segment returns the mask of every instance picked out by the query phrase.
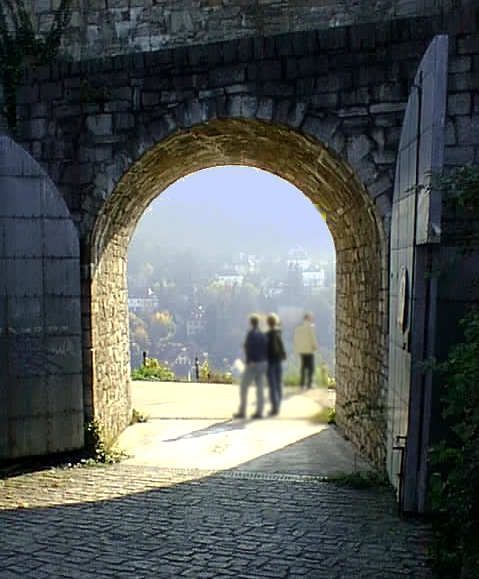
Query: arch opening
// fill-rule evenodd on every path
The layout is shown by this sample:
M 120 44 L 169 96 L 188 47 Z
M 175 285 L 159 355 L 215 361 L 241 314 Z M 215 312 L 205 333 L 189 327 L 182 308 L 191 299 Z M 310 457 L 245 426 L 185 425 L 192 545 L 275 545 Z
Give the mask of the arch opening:
M 237 360 L 243 358 L 242 345 L 250 313 L 260 313 L 262 329 L 266 329 L 266 317 L 271 311 L 279 315 L 289 360 L 284 366 L 286 383 L 300 379 L 299 363 L 293 352 L 293 335 L 305 312 L 313 314 L 320 344 L 316 377 L 320 378 L 320 365 L 327 364 L 329 377 L 334 375 L 334 331 L 335 253 L 334 242 L 323 216 L 305 195 L 289 183 L 267 172 L 249 167 L 232 165 L 201 170 L 174 183 L 150 205 L 140 220 L 129 245 L 127 271 L 131 367 L 136 368 L 143 363 L 143 355 L 166 362 L 178 379 L 196 381 L 195 357 L 202 362 L 207 358 L 211 373 L 218 379 L 231 372 L 238 378 Z M 235 401 L 229 403 L 225 416 L 230 414 Z
M 84 347 L 90 370 L 88 383 L 85 388 L 90 413 L 103 423 L 109 436 L 114 437 L 129 423 L 131 404 L 126 262 L 128 245 L 139 220 L 150 203 L 176 181 L 199 170 L 226 165 L 244 165 L 264 170 L 289 182 L 326 212 L 326 220 L 336 247 L 336 344 L 337 422 L 347 435 L 377 464 L 383 464 L 385 453 L 385 427 L 377 417 L 367 416 L 361 408 L 381 405 L 386 385 L 387 243 L 380 218 L 368 193 L 348 164 L 324 145 L 295 129 L 262 121 L 225 119 L 211 121 L 171 136 L 153 146 L 125 172 L 104 204 L 95 223 L 89 250 L 93 270 L 89 297 L 91 326 L 85 330 Z

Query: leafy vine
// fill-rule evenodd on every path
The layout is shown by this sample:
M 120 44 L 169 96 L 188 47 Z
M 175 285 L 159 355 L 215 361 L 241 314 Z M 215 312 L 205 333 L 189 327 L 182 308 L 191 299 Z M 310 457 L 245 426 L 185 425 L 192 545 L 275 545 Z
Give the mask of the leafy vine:
M 15 134 L 17 121 L 16 114 L 16 92 L 21 83 L 25 68 L 30 64 L 36 66 L 48 63 L 57 56 L 63 34 L 71 18 L 71 0 L 61 0 L 59 7 L 55 12 L 53 22 L 48 32 L 42 37 L 37 36 L 29 13 L 25 7 L 24 0 L 3 0 L 0 4 L 0 81 L 4 86 L 5 112 L 9 128 Z

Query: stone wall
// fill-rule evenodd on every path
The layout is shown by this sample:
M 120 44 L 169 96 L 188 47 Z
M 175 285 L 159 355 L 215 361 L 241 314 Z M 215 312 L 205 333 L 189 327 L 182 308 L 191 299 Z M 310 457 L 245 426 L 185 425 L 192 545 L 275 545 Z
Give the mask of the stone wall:
M 445 359 L 452 344 L 463 341 L 463 333 L 458 323 L 470 309 L 477 306 L 479 302 L 479 222 L 477 216 L 467 208 L 454 208 L 444 202 L 442 221 L 442 242 L 435 255 L 435 275 L 437 279 L 438 302 L 437 309 L 436 354 L 439 360 Z M 479 165 L 479 9 L 471 10 L 468 19 L 464 21 L 463 33 L 457 37 L 450 40 L 450 53 L 448 86 L 447 123 L 445 159 L 446 170 L 472 164 Z M 440 415 L 440 396 L 443 385 L 439 375 L 434 386 L 436 391 L 433 411 L 436 416 Z M 443 438 L 439 420 L 431 436 L 434 442 Z M 467 252 L 463 253 L 463 248 L 468 248 Z
M 468 27 L 475 26 L 476 14 L 458 13 L 448 18 L 421 18 L 378 24 L 239 40 L 207 45 L 123 56 L 42 69 L 32 74 L 18 93 L 21 139 L 59 186 L 81 232 L 82 252 L 85 373 L 92 411 L 104 419 L 112 435 L 127 424 L 128 374 L 124 261 L 129 237 L 147 204 L 171 183 L 193 170 L 229 163 L 249 164 L 284 175 L 313 200 L 329 209 L 331 230 L 336 243 L 338 264 L 337 329 L 338 420 L 348 435 L 380 465 L 384 458 L 384 432 L 374 420 L 347 413 L 347 404 L 361 396 L 377 403 L 384 399 L 387 371 L 386 355 L 388 274 L 386 253 L 393 171 L 403 114 L 411 81 L 425 48 L 435 34 L 447 30 L 454 38 L 453 47 L 468 43 Z M 231 148 L 232 137 L 244 131 L 244 149 Z M 475 57 L 471 53 L 469 83 L 474 83 Z M 294 134 L 301 138 L 295 147 L 282 144 Z M 453 72 L 457 48 L 453 48 L 450 74 L 459 74 Z M 287 160 L 295 160 L 295 168 L 285 169 Z M 188 148 L 181 150 L 182 138 L 189 141 Z M 311 155 L 309 138 L 317 147 Z
M 456 4 L 455 0 L 322 0 L 314 1 L 278 0 L 73 0 L 72 18 L 63 42 L 63 51 L 75 59 L 101 57 L 222 41 L 257 36 L 270 36 L 298 31 L 313 30 L 363 23 L 375 23 L 398 18 L 412 17 L 441 12 Z M 36 30 L 47 31 L 52 21 L 52 11 L 58 4 L 59 0 L 33 0 L 32 7 Z
M 158 189 L 142 191 L 111 206 L 104 201 L 115 197 L 118 184 L 155 145 L 216 120 L 255 120 L 270 125 L 270 136 L 250 134 L 250 139 L 261 144 L 269 139 L 276 158 L 266 157 L 261 148 L 246 155 L 249 163 L 282 175 L 283 167 L 276 167 L 277 159 L 296 159 L 293 151 L 274 139 L 279 127 L 288 127 L 338 155 L 349 167 L 340 182 L 322 177 L 318 167 L 309 181 L 300 178 L 319 162 L 298 157 L 296 169 L 283 177 L 293 179 L 295 185 L 329 210 L 337 251 L 337 330 L 338 419 L 352 439 L 379 464 L 384 458 L 384 434 L 373 421 L 348 414 L 345 404 L 359 397 L 382 399 L 386 382 L 387 234 L 393 171 L 408 83 L 433 31 L 430 20 L 420 20 L 406 29 L 402 21 L 377 27 L 374 38 L 368 26 L 236 41 L 226 43 L 118 57 L 35 71 L 18 96 L 22 141 L 45 166 L 62 191 L 81 232 L 85 299 L 85 326 L 84 348 L 85 372 L 94 382 L 92 407 L 115 432 L 125 425 L 129 375 L 127 358 L 126 311 L 123 272 L 127 241 L 143 208 L 168 185 L 190 171 L 206 167 L 191 164 L 183 151 L 171 160 L 173 172 L 153 179 Z M 223 140 L 232 136 L 229 131 L 216 139 L 197 136 L 197 159 L 205 146 L 210 153 L 207 159 L 209 166 L 222 163 Z M 339 204 L 335 192 L 353 177 L 367 187 L 368 195 L 362 198 L 356 186 Z M 142 180 L 163 164 L 158 160 L 143 169 Z M 227 158 L 232 162 L 246 163 L 238 149 Z

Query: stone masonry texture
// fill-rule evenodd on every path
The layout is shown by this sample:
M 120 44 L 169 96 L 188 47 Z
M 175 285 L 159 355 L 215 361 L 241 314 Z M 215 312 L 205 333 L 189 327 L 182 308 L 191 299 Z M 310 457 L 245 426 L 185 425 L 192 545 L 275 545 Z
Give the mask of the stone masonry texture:
M 377 464 L 385 463 L 385 426 L 361 414 L 357 401 L 364 398 L 374 404 L 384 402 L 387 379 L 388 235 L 394 165 L 409 89 L 422 54 L 435 33 L 449 33 L 450 39 L 446 165 L 450 167 L 479 160 L 476 126 L 479 122 L 478 41 L 479 15 L 470 2 L 459 2 L 450 13 L 442 13 L 450 4 L 395 2 L 393 12 L 383 3 L 353 2 L 356 14 L 339 15 L 340 3 L 315 5 L 260 2 L 256 14 L 267 15 L 245 31 L 223 20 L 239 2 L 200 2 L 198 9 L 208 15 L 202 30 L 175 25 L 191 7 L 190 2 L 159 6 L 162 14 L 169 13 L 165 43 L 158 46 L 142 20 L 157 6 L 118 1 L 108 4 L 93 1 L 74 4 L 74 15 L 66 41 L 74 58 L 102 56 L 81 62 L 64 62 L 30 72 L 18 92 L 19 140 L 46 170 L 63 195 L 80 234 L 81 263 L 84 400 L 88 417 L 100 418 L 113 438 L 127 425 L 131 408 L 126 310 L 126 249 L 135 225 L 148 204 L 170 184 L 192 171 L 222 164 L 250 164 L 285 177 L 326 210 L 337 253 L 337 331 L 338 421 L 348 436 Z M 109 45 L 103 22 L 116 23 L 107 9 L 123 9 L 123 30 Z M 47 0 L 34 2 L 35 13 L 45 27 L 54 5 Z M 359 22 L 365 13 L 389 14 L 390 20 Z M 98 31 L 98 42 L 80 35 L 88 34 L 84 16 Z M 148 46 L 130 44 L 130 38 L 140 38 L 143 30 L 150 39 Z M 252 8 L 247 2 L 238 14 Z
M 292 182 L 315 202 L 326 208 L 337 252 L 337 335 L 338 420 L 347 435 L 377 464 L 385 463 L 385 427 L 359 411 L 358 400 L 369 400 L 374 406 L 384 401 L 387 376 L 388 232 L 395 157 L 410 85 L 424 50 L 435 34 L 445 32 L 450 35 L 451 55 L 447 161 L 453 164 L 475 152 L 474 133 L 466 127 L 477 118 L 477 43 L 478 13 L 465 8 L 445 16 L 441 14 L 393 21 L 236 40 L 55 65 L 30 73 L 19 93 L 20 140 L 48 172 L 64 196 L 80 232 L 82 269 L 84 375 L 87 409 L 103 421 L 112 437 L 127 425 L 130 408 L 128 342 L 126 318 L 126 249 L 135 225 L 150 202 L 174 181 L 193 171 L 220 164 L 247 164 L 271 171 Z
M 72 17 L 64 37 L 63 51 L 76 60 L 88 58 L 157 50 L 187 45 L 208 44 L 214 42 L 259 36 L 272 36 L 283 33 L 326 29 L 332 27 L 376 22 L 440 13 L 456 6 L 456 0 L 304 0 L 300 2 L 293 0 L 72 0 Z M 30 7 L 36 29 L 43 32 L 49 29 L 54 11 L 60 0 L 29 0 Z
M 160 578 L 247 579 L 267 578 L 276 579 L 394 579 L 401 578 L 430 579 L 431 573 L 425 562 L 427 528 L 416 521 L 398 519 L 391 490 L 382 488 L 362 491 L 338 487 L 316 480 L 312 477 L 252 474 L 236 471 L 223 472 L 180 471 L 119 465 L 114 467 L 54 470 L 16 477 L 5 481 L 0 488 L 0 525 L 9 531 L 0 537 L 0 560 L 2 579 L 21 577 L 25 579 Z

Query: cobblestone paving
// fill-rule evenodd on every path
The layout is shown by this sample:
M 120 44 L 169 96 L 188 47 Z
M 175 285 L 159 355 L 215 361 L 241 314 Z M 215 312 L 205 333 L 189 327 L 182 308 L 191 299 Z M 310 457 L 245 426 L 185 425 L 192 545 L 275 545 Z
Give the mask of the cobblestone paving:
M 175 578 L 298 579 L 349 579 L 430 578 L 424 563 L 425 528 L 420 523 L 398 519 L 394 502 L 389 489 L 359 490 L 337 487 L 311 476 L 235 471 L 212 472 L 193 470 L 177 470 L 121 464 L 113 466 L 44 471 L 23 475 L 0 482 L 0 579 L 92 578 L 109 579 Z

